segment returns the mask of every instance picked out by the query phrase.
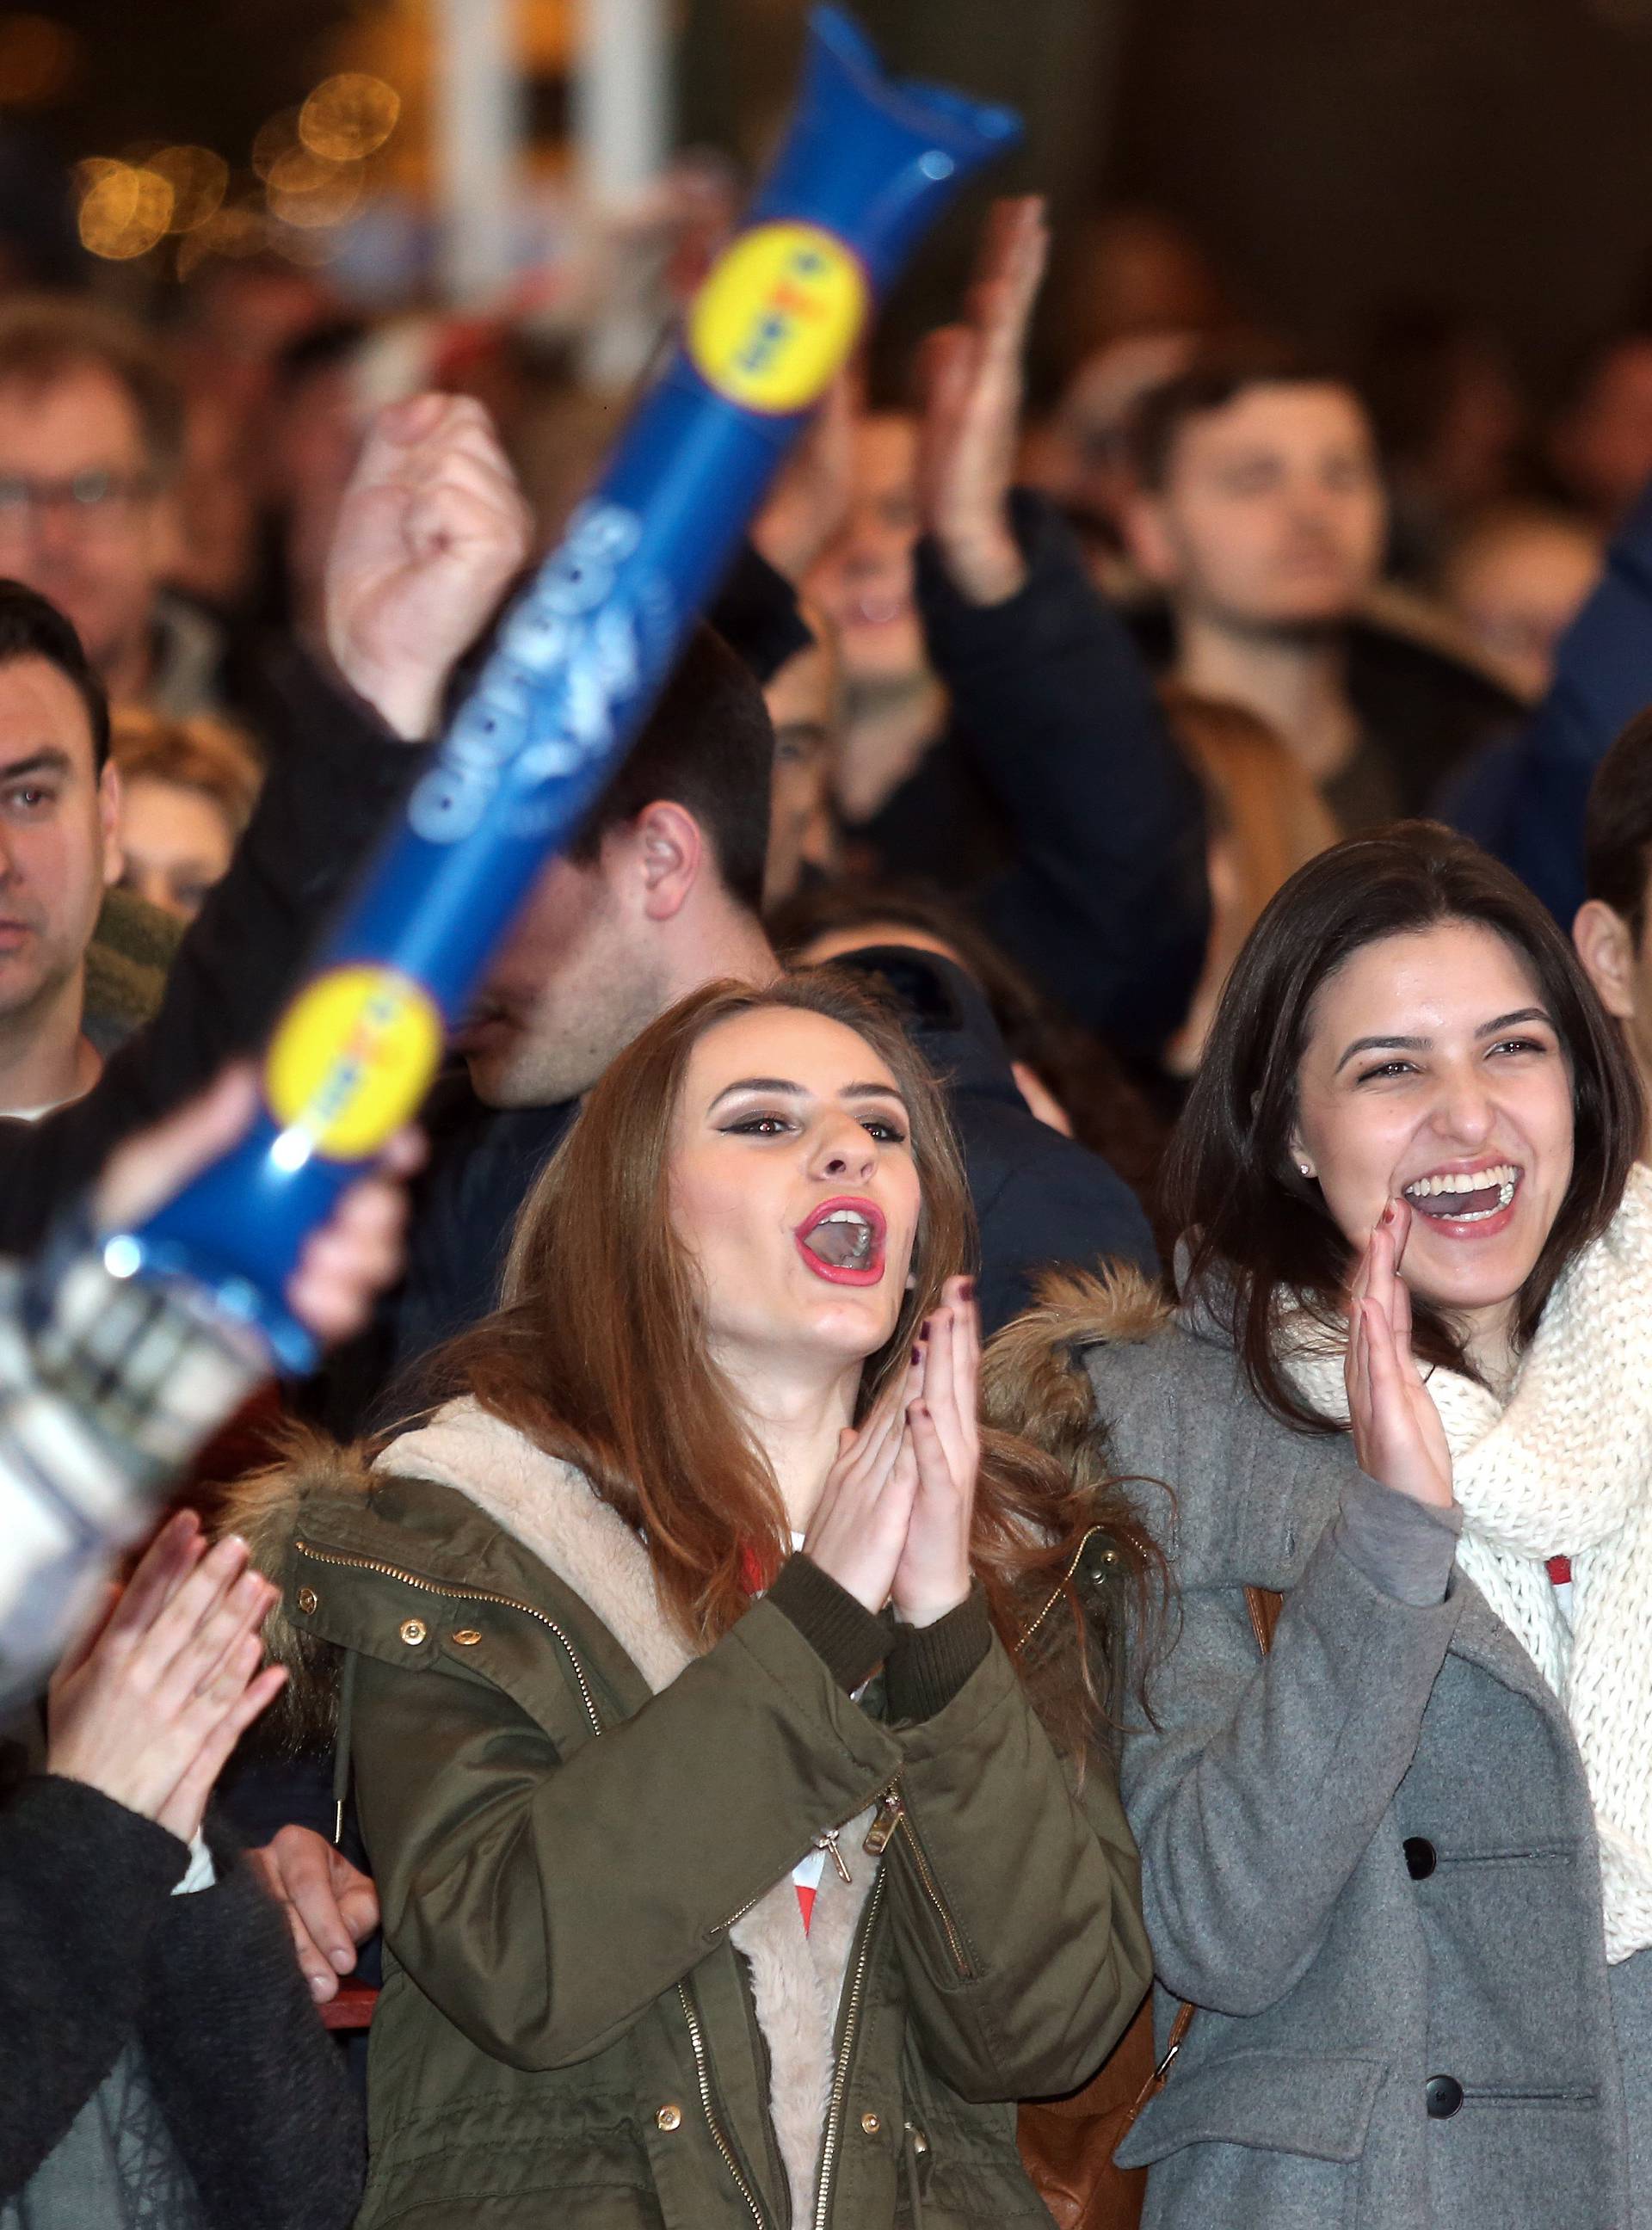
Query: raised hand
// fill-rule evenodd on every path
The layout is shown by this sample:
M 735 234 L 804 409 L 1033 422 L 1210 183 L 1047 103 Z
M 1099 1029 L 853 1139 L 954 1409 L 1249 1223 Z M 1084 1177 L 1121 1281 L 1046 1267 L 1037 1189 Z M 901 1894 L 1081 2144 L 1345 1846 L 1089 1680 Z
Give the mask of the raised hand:
M 853 488 L 854 406 L 850 389 L 851 374 L 844 372 L 833 382 L 751 527 L 751 541 L 767 562 L 794 583 L 800 583 L 842 525 L 848 513 Z
M 971 1588 L 971 1535 L 979 1453 L 978 1393 L 980 1351 L 978 1314 L 970 1279 L 953 1278 L 944 1286 L 942 1304 L 927 1320 L 922 1342 L 921 1390 L 907 1407 L 907 1432 L 916 1460 L 918 1481 L 906 1539 L 891 1589 L 896 1614 L 907 1623 L 929 1625 L 964 1602 Z
M 345 494 L 326 567 L 326 603 L 328 645 L 343 675 L 400 736 L 416 741 L 432 734 L 447 674 L 486 626 L 532 547 L 532 519 L 484 408 L 472 398 L 429 394 L 382 410 Z
M 905 1544 L 918 1482 L 917 1458 L 906 1424 L 906 1410 L 921 1387 L 923 1365 L 917 1350 L 905 1370 L 896 1373 L 858 1429 L 846 1428 L 803 1545 L 810 1559 L 872 1613 L 880 1613 L 888 1600 Z
M 260 1670 L 263 1652 L 258 1632 L 279 1591 L 247 1566 L 247 1544 L 231 1537 L 207 1550 L 194 1513 L 185 1511 L 165 1526 L 107 1616 L 61 1665 L 48 1692 L 48 1771 L 87 1783 L 187 1841 L 197 1832 L 211 1787 L 242 1733 L 277 1694 L 286 1675 L 281 1667 Z
M 338 1994 L 339 1975 L 351 1973 L 357 1963 L 357 1948 L 379 1924 L 379 1905 L 373 1881 L 314 1830 L 294 1823 L 282 1828 L 268 1846 L 248 1853 L 248 1859 L 285 1913 L 301 1969 L 318 2002 L 326 2002 Z
M 920 514 L 959 590 L 972 603 L 1001 603 L 1024 585 L 1025 566 L 1012 527 L 1008 501 L 1018 436 L 1025 337 L 1049 251 L 1043 202 L 1036 197 L 998 201 L 993 205 L 962 320 L 928 337 L 920 367 L 925 401 L 920 440 L 918 471 Z
M 377 1297 L 401 1274 L 407 1208 L 403 1183 L 423 1163 L 425 1149 L 421 1133 L 407 1130 L 391 1140 L 376 1170 L 365 1175 L 344 1193 L 326 1223 L 308 1237 L 286 1289 L 286 1298 L 295 1316 L 325 1345 L 351 1337 L 365 1325 Z M 211 1161 L 241 1141 L 254 1118 L 258 1097 L 255 1072 L 244 1063 L 226 1071 L 205 1092 L 119 1149 L 102 1171 L 91 1203 L 94 1226 L 103 1233 L 132 1228 L 168 1200 Z
M 1435 1403 L 1417 1365 L 1411 1348 L 1411 1317 L 1409 1292 L 1399 1270 L 1412 1212 L 1402 1198 L 1391 1201 L 1378 1221 L 1351 1288 L 1345 1380 L 1353 1440 L 1359 1466 L 1369 1476 L 1423 1504 L 1448 1509 L 1454 1500 L 1450 1449 Z

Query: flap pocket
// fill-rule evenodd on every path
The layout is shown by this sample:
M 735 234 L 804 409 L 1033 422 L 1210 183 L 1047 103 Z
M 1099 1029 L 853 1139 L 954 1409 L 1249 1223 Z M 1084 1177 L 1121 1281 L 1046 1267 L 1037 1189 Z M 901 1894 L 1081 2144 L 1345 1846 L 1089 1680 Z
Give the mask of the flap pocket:
M 1176 2068 L 1162 2092 L 1145 2106 L 1114 2156 L 1121 2168 L 1145 2167 L 1191 2144 L 1216 2141 L 1335 2162 L 1354 2162 L 1362 2155 L 1376 2094 L 1386 2072 L 1384 2062 L 1373 2059 L 1256 2050 L 1225 2053 L 1205 2065 Z

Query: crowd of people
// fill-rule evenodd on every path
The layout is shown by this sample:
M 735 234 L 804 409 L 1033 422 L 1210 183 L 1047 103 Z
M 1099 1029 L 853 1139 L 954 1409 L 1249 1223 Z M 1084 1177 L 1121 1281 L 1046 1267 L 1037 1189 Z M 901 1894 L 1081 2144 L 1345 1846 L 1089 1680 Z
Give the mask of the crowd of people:
M 0 300 L 0 1473 L 29 1499 L 65 1575 L 0 1612 L 0 2230 L 984 2230 L 1056 2220 L 1176 2230 L 1652 2230 L 1652 341 L 1614 339 L 1539 437 L 1471 335 L 1397 330 L 1365 383 L 1224 319 L 1105 335 L 1050 409 L 1029 407 L 1023 364 L 1049 243 L 1036 201 L 996 207 L 963 313 L 890 393 L 855 365 L 823 403 L 616 775 L 498 950 L 420 1120 L 309 1242 L 287 1299 L 326 1354 L 310 1378 L 269 1386 L 256 1344 L 182 1291 L 126 1277 L 105 1244 L 246 1131 L 262 1046 L 314 933 L 413 780 L 525 575 L 556 537 L 619 413 L 507 332 L 399 335 L 346 315 L 316 279 L 253 260 L 208 272 L 164 331 L 69 296 Z M 74 1586 L 89 1527 L 127 1545 L 123 1585 Z

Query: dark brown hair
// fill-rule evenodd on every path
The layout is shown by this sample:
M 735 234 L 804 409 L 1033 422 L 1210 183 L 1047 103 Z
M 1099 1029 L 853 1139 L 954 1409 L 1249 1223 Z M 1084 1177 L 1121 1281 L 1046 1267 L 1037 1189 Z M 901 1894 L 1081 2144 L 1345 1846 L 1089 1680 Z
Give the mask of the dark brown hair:
M 790 1550 L 784 1508 L 772 1473 L 706 1346 L 700 1282 L 669 1215 L 669 1139 L 687 1063 L 699 1040 L 722 1021 L 770 1010 L 816 1013 L 854 1030 L 886 1063 L 907 1100 L 922 1204 L 907 1292 L 892 1335 L 862 1370 L 857 1418 L 900 1370 L 946 1277 L 972 1266 L 975 1229 L 960 1159 L 935 1082 L 892 1015 L 855 983 L 823 968 L 758 989 L 725 982 L 700 988 L 658 1018 L 610 1065 L 525 1203 L 507 1260 L 501 1309 L 442 1351 L 431 1375 L 437 1394 L 462 1391 L 550 1453 L 580 1468 L 600 1497 L 644 1537 L 662 1606 L 687 1638 L 707 1645 L 726 1633 L 748 1606 L 747 1552 L 771 1572 Z M 985 1429 L 974 1519 L 973 1559 L 999 1632 L 1010 1647 L 1062 1596 L 1073 1606 L 1078 1676 L 1066 1652 L 1039 1647 L 1029 1687 L 1053 1736 L 1081 1749 L 1091 1736 L 1097 1696 L 1072 1576 L 1085 1534 L 1100 1524 L 1145 1587 L 1153 1558 L 1125 1503 L 1081 1486 L 1052 1457 L 1013 1435 Z
M 149 469 L 158 481 L 171 481 L 181 466 L 184 439 L 184 409 L 182 390 L 165 356 L 139 325 L 115 311 L 66 295 L 22 296 L 0 306 L 0 383 L 42 390 L 88 366 L 105 371 L 125 391 L 137 416 Z
M 1454 922 L 1481 925 L 1498 933 L 1531 967 L 1571 1067 L 1575 1129 L 1572 1179 L 1520 1300 L 1515 1341 L 1528 1343 L 1558 1277 L 1580 1250 L 1604 1229 L 1620 1202 L 1642 1131 L 1642 1093 L 1633 1068 L 1570 944 L 1546 911 L 1511 873 L 1467 840 L 1435 823 L 1413 821 L 1335 846 L 1298 872 L 1268 906 L 1234 965 L 1168 1161 L 1166 1194 L 1191 1251 L 1183 1282 L 1223 1312 L 1256 1395 L 1281 1419 L 1307 1429 L 1332 1429 L 1291 1391 L 1276 1349 L 1276 1315 L 1283 1294 L 1294 1289 L 1327 1325 L 1340 1325 L 1352 1253 L 1312 1181 L 1301 1176 L 1289 1152 L 1300 1062 L 1317 993 L 1366 944 Z M 1447 1320 L 1418 1300 L 1415 1305 L 1415 1342 L 1419 1358 L 1475 1375 Z
M 1647 884 L 1652 870 L 1652 712 L 1642 712 L 1632 720 L 1610 747 L 1597 770 L 1588 796 L 1584 826 L 1584 860 L 1586 896 L 1610 906 L 1629 926 L 1637 951 L 1642 944 L 1647 921 Z
M 1126 437 L 1131 466 L 1138 484 L 1147 492 L 1162 493 L 1171 475 L 1182 435 L 1194 421 L 1222 411 L 1247 395 L 1261 388 L 1337 388 L 1363 409 L 1363 402 L 1347 378 L 1334 370 L 1305 362 L 1270 345 L 1249 343 L 1205 351 L 1186 371 L 1146 391 L 1131 416 Z
M 609 832 L 634 822 L 653 802 L 669 800 L 693 815 L 710 842 L 719 875 L 727 893 L 754 915 L 761 906 L 770 828 L 774 735 L 762 688 L 752 671 L 714 629 L 703 622 L 694 629 L 644 725 L 568 851 L 569 858 L 587 864 L 595 860 Z

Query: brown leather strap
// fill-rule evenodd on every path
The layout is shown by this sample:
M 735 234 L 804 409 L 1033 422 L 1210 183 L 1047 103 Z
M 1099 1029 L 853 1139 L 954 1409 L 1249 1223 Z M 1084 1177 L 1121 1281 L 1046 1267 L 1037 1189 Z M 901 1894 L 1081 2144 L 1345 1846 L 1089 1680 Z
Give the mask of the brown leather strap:
M 1282 1595 L 1252 1585 L 1246 1588 L 1246 1602 L 1253 1630 L 1261 1655 L 1264 1658 L 1270 1654 L 1274 1630 L 1285 1601 Z

